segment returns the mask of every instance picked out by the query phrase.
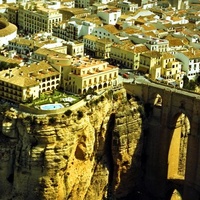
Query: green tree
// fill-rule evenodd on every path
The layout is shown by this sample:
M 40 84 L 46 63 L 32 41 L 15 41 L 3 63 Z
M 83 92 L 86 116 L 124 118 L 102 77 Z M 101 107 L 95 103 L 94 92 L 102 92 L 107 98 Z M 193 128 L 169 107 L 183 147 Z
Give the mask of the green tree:
M 65 115 L 69 117 L 71 115 L 72 111 L 71 110 L 67 110 L 65 113 Z
M 196 83 L 199 87 L 200 85 L 200 77 L 199 75 L 196 79 Z
M 79 118 L 80 120 L 83 116 L 84 115 L 82 111 L 77 111 L 78 120 Z
M 189 82 L 189 78 L 185 75 L 184 74 L 183 81 L 183 88 L 187 89 Z

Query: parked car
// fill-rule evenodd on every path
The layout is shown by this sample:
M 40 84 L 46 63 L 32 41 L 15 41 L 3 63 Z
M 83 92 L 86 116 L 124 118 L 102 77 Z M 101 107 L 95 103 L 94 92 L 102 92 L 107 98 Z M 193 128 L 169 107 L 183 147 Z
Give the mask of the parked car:
M 124 73 L 123 75 L 123 79 L 124 78 L 128 79 L 129 77 L 130 76 L 126 73 Z

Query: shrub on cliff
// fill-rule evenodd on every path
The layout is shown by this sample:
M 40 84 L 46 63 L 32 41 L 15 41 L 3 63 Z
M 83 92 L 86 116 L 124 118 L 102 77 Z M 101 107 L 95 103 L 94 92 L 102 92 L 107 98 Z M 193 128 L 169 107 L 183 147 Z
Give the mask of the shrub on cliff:
M 81 119 L 83 116 L 84 115 L 82 111 L 77 111 L 77 115 L 78 119 Z
M 72 113 L 72 111 L 71 110 L 67 110 L 65 113 L 65 115 L 69 117 Z
M 51 117 L 49 120 L 50 125 L 51 124 L 54 124 L 56 122 L 56 118 L 55 117 Z

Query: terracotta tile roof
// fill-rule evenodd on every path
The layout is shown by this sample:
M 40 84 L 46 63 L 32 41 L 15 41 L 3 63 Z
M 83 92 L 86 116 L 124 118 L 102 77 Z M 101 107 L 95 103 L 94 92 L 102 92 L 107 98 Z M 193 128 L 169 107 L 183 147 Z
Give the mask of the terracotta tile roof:
M 0 80 L 6 82 L 16 85 L 20 87 L 28 87 L 32 86 L 37 85 L 39 84 L 37 80 L 40 80 L 44 78 L 59 75 L 59 72 L 57 71 L 50 65 L 44 61 L 43 61 L 39 63 L 33 63 L 29 66 L 24 66 L 19 68 L 15 68 L 6 70 L 0 71 Z
M 88 13 L 89 15 L 89 11 L 81 8 L 69 8 L 65 7 L 60 9 L 59 10 L 59 11 L 72 13 L 73 15 L 77 15 L 86 13 L 87 14 Z
M 96 41 L 97 43 L 106 44 L 112 44 L 111 40 L 107 38 L 101 38 Z
M 94 41 L 94 42 L 98 40 L 98 37 L 97 37 L 93 35 L 88 34 L 84 36 L 83 39 L 87 39 L 88 40 Z
M 24 76 L 20 76 L 20 70 L 16 68 L 15 68 L 13 69 L 11 70 L 13 71 L 6 70 L 0 71 L 0 80 L 17 86 L 22 87 L 28 87 L 40 84 L 34 79 L 30 79 L 30 77 Z
M 157 51 L 149 51 L 147 52 L 146 52 L 142 55 L 149 57 L 155 58 L 159 58 L 163 55 L 159 52 Z
M 166 52 L 163 52 L 162 54 L 162 58 L 165 59 L 175 58 L 175 56 L 170 53 Z
M 3 37 L 11 34 L 15 32 L 17 32 L 17 28 L 14 24 L 10 23 L 5 19 L 4 18 L 0 18 L 0 26 L 1 24 L 0 33 L 0 37 Z
M 109 32 L 113 34 L 114 34 L 114 35 L 119 33 L 119 30 L 113 25 L 107 24 L 109 25 L 104 25 L 103 28 Z
M 141 28 L 145 31 L 153 31 L 157 29 L 152 25 L 150 24 L 148 25 L 141 25 Z
M 132 27 L 128 27 L 124 29 L 123 28 L 123 32 L 127 33 L 128 34 L 132 34 L 139 33 L 142 31 L 140 30 Z
M 145 36 L 150 37 L 148 36 L 155 37 L 156 39 L 157 35 L 153 32 L 145 32 Z
M 183 43 L 182 39 L 178 38 L 173 38 L 169 39 L 166 39 L 169 41 L 169 45 L 170 47 L 179 46 L 183 46 L 184 45 L 184 41 Z
M 20 62 L 22 61 L 16 58 L 9 58 L 2 55 L 0 55 L 0 62 L 11 63 L 18 64 L 22 63 Z
M 111 46 L 116 47 L 120 49 L 123 49 L 130 52 L 137 53 L 141 53 L 149 51 L 149 50 L 145 45 L 141 44 L 136 44 L 136 45 L 134 44 L 129 40 L 126 41 L 120 44 L 114 44 Z
M 141 44 L 137 44 L 136 46 L 135 44 L 134 52 L 137 53 L 141 53 L 149 51 L 149 50 L 145 45 Z
M 195 58 L 200 58 L 200 50 L 195 49 L 197 50 L 191 50 L 193 49 L 190 50 L 186 52 L 182 52 L 184 55 L 190 59 Z
M 43 55 L 47 57 L 51 56 L 66 57 L 67 55 L 63 53 L 62 53 L 49 49 L 44 48 L 40 48 L 38 49 L 33 53 L 36 54 Z

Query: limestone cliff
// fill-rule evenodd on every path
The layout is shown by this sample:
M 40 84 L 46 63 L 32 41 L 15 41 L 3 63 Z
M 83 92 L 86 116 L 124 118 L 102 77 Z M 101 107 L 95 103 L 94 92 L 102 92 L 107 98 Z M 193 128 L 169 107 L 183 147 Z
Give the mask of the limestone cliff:
M 139 106 L 137 102 L 132 100 L 127 100 L 125 90 L 121 90 L 112 92 L 110 91 L 88 102 L 85 106 L 73 111 L 68 110 L 65 114 L 48 116 L 34 115 L 14 110 L 2 109 L 0 120 L 1 129 L 0 138 L 0 199 L 25 200 L 45 199 L 48 200 L 62 200 L 66 199 L 75 200 L 86 200 L 119 199 L 125 197 L 141 184 L 141 170 L 142 132 L 142 120 L 139 111 Z

